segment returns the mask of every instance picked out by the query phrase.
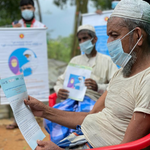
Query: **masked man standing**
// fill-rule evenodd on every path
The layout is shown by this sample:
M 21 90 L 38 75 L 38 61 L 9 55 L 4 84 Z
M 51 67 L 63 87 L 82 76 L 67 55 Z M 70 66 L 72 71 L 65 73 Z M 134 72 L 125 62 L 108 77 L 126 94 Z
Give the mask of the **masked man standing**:
M 69 91 L 63 89 L 63 85 L 66 74 L 66 72 L 59 77 L 54 88 L 59 98 L 66 101 L 64 101 L 55 105 L 54 108 L 55 108 L 67 111 L 84 112 L 89 112 L 93 107 L 98 98 L 103 94 L 106 89 L 108 84 L 114 73 L 118 70 L 116 66 L 112 61 L 109 56 L 104 55 L 99 53 L 96 51 L 96 47 L 95 45 L 97 41 L 97 39 L 94 27 L 90 25 L 83 25 L 78 28 L 77 35 L 81 52 L 85 54 L 84 55 L 80 55 L 73 58 L 70 62 L 71 63 L 84 66 L 91 67 L 92 69 L 91 77 L 90 78 L 85 80 L 85 86 L 87 86 L 87 89 L 83 102 L 76 101 L 68 98 Z M 48 128 L 46 128 L 48 132 L 49 132 L 51 136 L 51 140 L 56 143 L 58 142 L 65 137 L 71 132 L 71 130 L 65 127 L 59 125 L 50 121 L 46 120 L 46 124 Z
M 12 24 L 13 27 L 45 27 L 45 25 L 35 19 L 35 12 L 34 1 L 32 0 L 21 0 L 20 2 L 20 6 L 22 19 L 21 19 L 18 21 L 14 21 Z

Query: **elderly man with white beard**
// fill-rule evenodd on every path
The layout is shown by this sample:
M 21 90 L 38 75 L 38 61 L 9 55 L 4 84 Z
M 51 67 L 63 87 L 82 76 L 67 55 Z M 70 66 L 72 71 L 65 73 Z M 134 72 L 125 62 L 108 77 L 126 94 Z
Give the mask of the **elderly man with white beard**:
M 60 142 L 59 147 L 50 141 L 47 142 L 39 141 L 36 150 L 48 150 L 77 149 L 87 149 L 93 147 L 93 148 L 130 142 L 141 138 L 149 133 L 150 129 L 150 94 L 149 90 L 150 84 L 150 14 L 150 6 L 148 3 L 141 0 L 122 0 L 117 5 L 108 21 L 107 29 L 108 39 L 108 48 L 112 59 L 116 64 L 121 66 L 120 70 L 116 72 L 110 82 L 106 92 L 101 96 L 90 113 L 77 112 L 67 112 L 48 107 L 39 101 L 29 96 L 28 100 L 25 100 L 25 104 L 29 105 L 34 115 L 45 118 L 70 128 L 77 128 L 76 132 Z M 80 139 L 78 143 L 76 139 Z

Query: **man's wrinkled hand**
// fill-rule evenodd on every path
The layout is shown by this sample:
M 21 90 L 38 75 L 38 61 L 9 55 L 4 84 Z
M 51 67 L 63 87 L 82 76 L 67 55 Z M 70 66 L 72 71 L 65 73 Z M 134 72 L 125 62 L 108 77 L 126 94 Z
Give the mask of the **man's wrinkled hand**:
M 28 96 L 28 100 L 24 100 L 24 103 L 29 106 L 30 106 L 31 110 L 35 116 L 39 117 L 43 117 L 42 116 L 45 109 L 46 105 L 40 101 L 30 96 Z
M 69 94 L 68 96 L 69 92 L 69 91 L 64 89 L 60 89 L 58 93 L 58 96 L 59 98 L 64 100 L 68 98 Z
M 57 146 L 57 145 L 50 141 L 37 141 L 38 146 L 37 146 L 35 150 L 63 150 L 63 149 Z
M 96 82 L 97 81 L 95 81 L 92 79 L 89 78 L 85 80 L 85 87 L 86 85 L 87 89 L 92 89 L 90 90 L 97 91 L 98 90 L 98 86 Z

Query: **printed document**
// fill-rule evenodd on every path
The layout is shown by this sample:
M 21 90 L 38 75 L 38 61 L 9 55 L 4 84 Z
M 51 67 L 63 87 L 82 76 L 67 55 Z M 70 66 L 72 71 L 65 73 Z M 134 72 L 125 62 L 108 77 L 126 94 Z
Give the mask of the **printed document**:
M 28 96 L 26 86 L 25 84 L 23 75 L 17 75 L 19 76 L 8 77 L 10 78 L 1 79 L 0 82 L 2 88 L 9 102 L 14 114 L 15 119 L 22 134 L 29 145 L 33 150 L 37 147 L 37 140 L 42 140 L 46 137 L 45 136 L 33 115 L 29 107 L 24 104 L 24 99 L 28 99 Z
M 64 83 L 64 89 L 68 90 L 69 92 L 69 98 L 79 101 L 83 101 L 87 87 L 86 88 L 84 81 L 85 83 L 85 79 L 90 78 L 91 74 L 91 72 L 92 68 L 88 67 L 75 64 L 69 63 L 69 64 L 66 71 Z

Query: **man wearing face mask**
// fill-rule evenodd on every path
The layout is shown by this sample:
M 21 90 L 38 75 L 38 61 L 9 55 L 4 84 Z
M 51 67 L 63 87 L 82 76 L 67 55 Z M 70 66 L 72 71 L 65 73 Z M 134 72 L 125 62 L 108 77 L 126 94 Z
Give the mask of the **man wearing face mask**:
M 22 19 L 18 21 L 13 22 L 12 25 L 14 27 L 45 27 L 45 25 L 35 19 L 35 12 L 34 1 L 32 0 L 21 0 L 20 2 L 20 6 Z
M 39 101 L 29 96 L 28 100 L 25 100 L 25 104 L 29 106 L 34 114 L 34 115 L 46 118 L 67 127 L 75 129 L 77 125 L 78 134 L 73 134 L 62 141 L 58 144 L 60 147 L 49 141 L 45 142 L 43 141 L 39 141 L 36 150 L 40 150 L 42 146 L 43 150 L 53 149 L 62 150 L 63 148 L 70 149 L 88 149 L 84 145 L 90 144 L 94 148 L 131 142 L 139 139 L 149 134 L 150 128 L 150 94 L 149 90 L 150 86 L 150 14 L 150 6 L 147 2 L 140 0 L 121 0 L 114 10 L 108 21 L 107 27 L 108 43 L 108 49 L 112 59 L 116 64 L 122 66 L 114 75 L 110 82 L 106 91 L 98 100 L 90 113 L 86 113 L 80 112 L 81 113 L 63 111 L 46 106 Z M 134 147 L 129 149 L 138 149 Z M 78 125 L 81 125 L 81 129 Z
M 87 86 L 87 90 L 85 94 L 84 100 L 83 102 L 79 102 L 71 99 L 68 99 L 68 95 L 69 91 L 63 89 L 63 84 L 65 77 L 65 73 L 61 75 L 58 79 L 56 83 L 56 86 L 54 86 L 55 91 L 60 99 L 64 100 L 66 101 L 57 104 L 53 107 L 63 110 L 70 111 L 79 111 L 88 112 L 90 111 L 97 100 L 103 93 L 106 89 L 108 84 L 114 73 L 118 70 L 116 66 L 111 60 L 108 56 L 101 54 L 96 51 L 96 47 L 95 45 L 97 41 L 97 39 L 94 27 L 90 25 L 83 25 L 78 28 L 77 35 L 81 52 L 82 53 L 84 53 L 84 55 L 80 55 L 73 58 L 70 62 L 70 63 L 91 67 L 92 69 L 91 77 L 90 78 L 85 80 L 85 86 Z M 70 129 L 61 126 L 55 123 L 48 121 L 46 121 L 50 129 L 51 140 L 56 143 L 60 141 L 62 139 L 69 134 L 70 130 Z
M 67 127 L 77 129 L 76 133 L 71 135 L 58 144 L 60 147 L 51 142 L 37 141 L 38 145 L 36 150 L 44 149 L 42 150 L 48 150 L 48 148 L 62 150 L 63 148 L 70 149 L 89 149 L 84 145 L 90 144 L 94 148 L 131 142 L 139 139 L 149 134 L 150 128 L 150 94 L 149 90 L 150 86 L 150 14 L 150 5 L 142 0 L 121 0 L 114 10 L 108 21 L 107 27 L 108 43 L 108 49 L 112 59 L 116 64 L 122 67 L 114 75 L 110 82 L 106 91 L 98 100 L 90 113 L 86 113 L 80 112 L 81 113 L 63 111 L 45 106 L 39 101 L 29 96 L 28 100 L 24 101 L 31 109 L 34 115 L 46 118 Z M 81 129 L 78 125 L 81 125 Z

